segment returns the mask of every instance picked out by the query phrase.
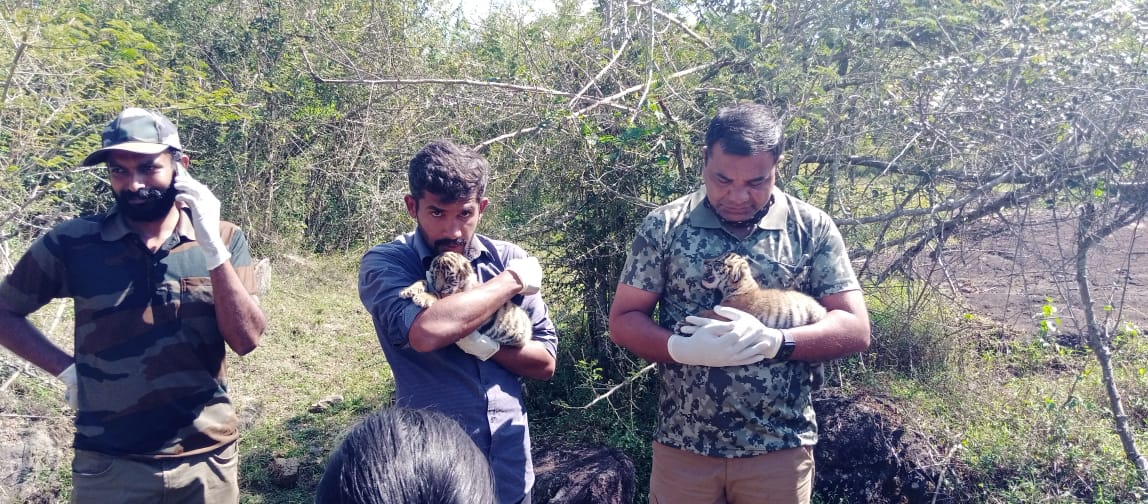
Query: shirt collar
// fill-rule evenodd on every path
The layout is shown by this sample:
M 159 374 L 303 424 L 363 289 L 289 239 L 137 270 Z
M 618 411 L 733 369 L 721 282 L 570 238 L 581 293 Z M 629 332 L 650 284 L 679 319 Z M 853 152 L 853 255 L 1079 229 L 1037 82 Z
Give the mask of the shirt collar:
M 424 266 L 429 266 L 430 261 L 439 254 L 426 242 L 421 232 L 417 229 L 414 231 L 413 242 L 414 248 Z M 484 241 L 479 239 L 476 233 L 471 239 L 469 244 L 466 248 L 467 258 L 472 261 L 485 254 L 489 260 L 494 257 L 495 251 L 489 250 L 485 245 Z
M 137 234 L 128 223 L 117 203 L 105 215 L 100 228 L 100 237 L 105 241 L 117 241 L 131 234 Z M 180 216 L 174 232 L 178 234 L 182 240 L 195 240 L 196 236 L 189 214 L 189 209 L 181 205 Z
M 703 203 L 706 195 L 706 190 L 704 185 L 689 195 L 687 205 L 691 209 L 689 215 L 689 223 L 696 227 L 716 229 L 721 229 L 722 225 L 715 212 Z M 772 190 L 773 204 L 766 215 L 757 223 L 756 228 L 767 230 L 785 230 L 789 209 L 788 201 L 781 190 L 775 185 Z

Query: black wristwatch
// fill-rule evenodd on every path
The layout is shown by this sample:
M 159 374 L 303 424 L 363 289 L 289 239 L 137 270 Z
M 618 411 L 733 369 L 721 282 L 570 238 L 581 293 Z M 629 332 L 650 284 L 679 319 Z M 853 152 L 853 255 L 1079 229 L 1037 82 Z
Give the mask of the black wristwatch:
M 780 331 L 782 335 L 782 343 L 777 353 L 774 358 L 774 360 L 784 361 L 789 359 L 796 347 L 796 342 L 792 337 L 788 330 L 782 329 Z

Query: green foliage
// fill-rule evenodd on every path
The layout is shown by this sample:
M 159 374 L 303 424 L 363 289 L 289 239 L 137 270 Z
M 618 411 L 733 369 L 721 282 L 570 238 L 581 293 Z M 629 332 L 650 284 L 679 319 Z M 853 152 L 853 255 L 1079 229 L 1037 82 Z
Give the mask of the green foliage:
M 1062 323 L 1058 314 L 1057 316 L 1057 309 L 1052 298 L 1046 297 L 1045 302 L 1041 308 L 1041 313 L 1036 316 L 1038 323 L 1038 330 L 1037 335 L 1042 342 L 1048 342 L 1055 339 L 1055 334 Z
M 890 281 L 878 287 L 868 287 L 866 291 L 872 329 L 872 344 L 865 358 L 872 358 L 870 365 L 875 369 L 894 372 L 902 376 L 929 382 L 949 378 L 961 360 L 960 349 L 965 342 L 957 341 L 957 336 L 967 331 L 966 321 L 946 309 L 929 287 L 918 282 Z
M 180 111 L 189 110 L 189 115 L 213 119 L 212 110 L 224 107 L 234 98 L 227 88 L 207 85 L 204 72 L 207 66 L 201 61 L 184 58 L 174 34 L 151 20 L 90 11 L 84 15 L 58 6 L 54 9 L 12 10 L 3 20 L 7 28 L 26 37 L 18 48 L 0 48 L 0 59 L 11 61 L 18 77 L 8 81 L 6 106 L 0 110 L 2 128 L 0 151 L 8 153 L 5 171 L 0 172 L 0 184 L 10 198 L 0 204 L 0 216 L 18 207 L 37 226 L 48 226 L 66 218 L 100 211 L 107 208 L 107 188 L 102 179 L 102 172 L 73 168 L 85 155 L 99 146 L 99 130 L 126 104 L 160 109 L 179 123 Z M 75 75 L 68 79 L 53 77 Z

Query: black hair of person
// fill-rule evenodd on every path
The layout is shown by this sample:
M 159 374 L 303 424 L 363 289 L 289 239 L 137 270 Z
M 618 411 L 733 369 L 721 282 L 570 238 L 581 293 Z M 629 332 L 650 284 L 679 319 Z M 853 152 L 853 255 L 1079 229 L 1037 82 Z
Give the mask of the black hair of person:
M 315 504 L 492 504 L 496 501 L 493 476 L 486 458 L 455 420 L 435 411 L 393 407 L 372 414 L 351 428 L 343 437 L 330 458 L 317 488 Z
M 476 199 L 481 199 L 484 195 L 489 176 L 490 164 L 481 154 L 471 148 L 459 145 L 449 140 L 437 140 L 426 145 L 410 160 L 408 168 L 408 178 L 410 193 L 416 200 L 420 200 L 429 192 L 449 203 L 465 199 L 472 196 Z
M 773 153 L 775 165 L 779 162 L 784 143 L 781 121 L 768 106 L 751 102 L 742 102 L 721 109 L 711 120 L 707 128 L 705 139 L 706 153 L 706 160 L 719 143 L 726 154 L 741 156 L 750 156 L 765 152 Z M 747 227 L 760 221 L 769 211 L 774 201 L 772 195 L 764 206 L 748 219 L 740 221 L 730 221 L 713 212 L 723 224 L 737 228 Z M 714 209 L 707 198 L 703 203 L 709 208 Z

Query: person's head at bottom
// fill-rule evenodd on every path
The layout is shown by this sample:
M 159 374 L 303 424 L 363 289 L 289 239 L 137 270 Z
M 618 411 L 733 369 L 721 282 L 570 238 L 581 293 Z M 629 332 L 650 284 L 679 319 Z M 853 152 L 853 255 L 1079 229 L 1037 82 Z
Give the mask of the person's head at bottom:
M 353 503 L 358 504 L 493 504 L 495 500 L 493 476 L 485 456 L 455 421 L 439 412 L 396 407 L 385 409 L 364 419 L 347 432 L 331 456 L 317 488 L 315 504 Z

